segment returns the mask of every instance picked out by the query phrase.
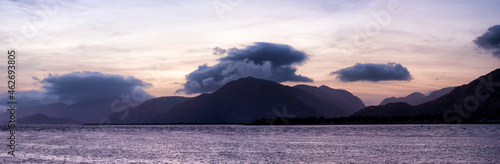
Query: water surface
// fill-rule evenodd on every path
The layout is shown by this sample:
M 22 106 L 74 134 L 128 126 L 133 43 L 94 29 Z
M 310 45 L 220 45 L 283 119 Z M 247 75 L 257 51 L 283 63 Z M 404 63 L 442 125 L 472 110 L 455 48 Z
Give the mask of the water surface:
M 11 158 L 7 153 L 8 149 L 4 147 L 3 151 L 0 157 L 2 163 L 17 163 L 21 162 L 30 163 L 62 162 L 71 163 L 128 163 L 132 162 L 143 163 L 334 163 L 343 162 L 366 163 L 411 163 L 446 162 L 455 163 L 460 162 L 471 163 L 500 163 L 500 125 L 341 125 L 309 126 L 255 126 L 233 125 L 168 125 L 134 126 L 60 125 L 25 125 L 17 129 L 17 144 L 16 158 Z M 8 131 L 4 131 L 3 136 L 7 138 Z M 6 139 L 2 142 L 8 144 Z

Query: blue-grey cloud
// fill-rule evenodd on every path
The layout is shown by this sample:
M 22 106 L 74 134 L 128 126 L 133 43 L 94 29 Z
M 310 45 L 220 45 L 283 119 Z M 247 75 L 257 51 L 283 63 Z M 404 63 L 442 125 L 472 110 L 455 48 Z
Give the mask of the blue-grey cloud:
M 17 102 L 17 106 L 19 107 L 30 106 L 44 105 L 48 104 L 57 103 L 59 102 L 56 96 L 46 95 L 44 91 L 41 91 L 34 90 L 30 91 L 23 91 L 15 92 L 15 101 Z M 9 93 L 5 93 L 0 95 L 0 101 L 2 102 L 6 102 L 13 101 L 9 99 Z
M 212 49 L 214 50 L 213 55 L 222 55 L 226 53 L 228 51 L 226 49 L 218 48 L 220 47 L 216 47 Z
M 364 64 L 358 63 L 353 66 L 345 68 L 335 71 L 330 74 L 334 75 L 337 74 L 336 78 L 343 82 L 366 81 L 371 81 L 373 82 L 395 80 L 398 81 L 409 81 L 413 78 L 407 68 L 403 67 L 401 64 L 393 63 L 382 64 L 366 63 Z
M 491 27 L 490 27 L 486 33 L 481 36 L 477 37 L 473 42 L 481 49 L 485 50 L 492 53 L 493 55 L 494 56 L 500 58 L 500 25 L 496 25 Z
M 86 100 L 110 98 L 117 98 L 123 95 L 132 95 L 134 92 L 142 94 L 148 94 L 145 97 L 151 98 L 152 97 L 143 90 L 143 88 L 152 86 L 150 84 L 131 76 L 125 77 L 118 75 L 111 75 L 98 72 L 75 72 L 69 74 L 53 76 L 49 76 L 41 81 L 45 86 L 41 87 L 45 90 L 45 95 L 57 97 L 58 101 L 71 103 Z
M 244 77 L 252 76 L 252 77 L 270 80 L 278 82 L 292 81 L 299 82 L 312 82 L 313 80 L 307 77 L 301 75 L 297 75 L 295 65 L 299 65 L 308 59 L 308 55 L 303 52 L 299 51 L 288 45 L 260 42 L 258 42 L 244 48 L 245 49 L 232 48 L 227 51 L 227 55 L 218 59 L 219 63 L 213 66 L 203 65 L 199 66 L 198 69 L 190 73 L 186 77 L 186 83 L 184 83 L 184 88 L 177 90 L 177 92 L 183 92 L 188 94 L 201 93 L 205 93 L 214 91 L 221 87 L 228 82 Z
M 121 96 L 127 96 L 132 103 L 139 104 L 154 97 L 143 90 L 143 88 L 151 86 L 151 85 L 133 77 L 125 77 L 118 75 L 110 75 L 97 72 L 77 72 L 63 75 L 51 75 L 41 81 L 43 85 L 42 90 L 22 91 L 15 92 L 15 98 L 18 107 L 45 105 L 56 103 L 72 104 L 80 101 L 101 99 L 108 98 L 115 98 L 118 100 L 123 100 Z M 0 102 L 10 102 L 9 93 L 0 94 Z M 5 107 L 5 105 L 0 105 L 0 107 Z
M 292 47 L 288 45 L 269 43 L 262 42 L 258 42 L 253 45 L 249 46 L 244 49 L 240 49 L 234 48 L 230 49 L 227 56 L 219 59 L 219 61 L 242 61 L 246 59 L 253 61 L 257 64 L 263 64 L 263 62 L 268 61 L 274 66 L 278 67 L 285 66 L 290 66 L 296 64 L 301 64 L 308 59 L 308 55 L 301 51 L 296 50 Z

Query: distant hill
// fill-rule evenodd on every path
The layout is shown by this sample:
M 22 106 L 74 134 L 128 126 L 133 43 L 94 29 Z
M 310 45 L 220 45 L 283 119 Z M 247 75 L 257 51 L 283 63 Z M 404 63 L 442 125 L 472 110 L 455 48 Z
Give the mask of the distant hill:
M 391 103 L 404 102 L 411 105 L 417 105 L 420 101 L 426 97 L 425 95 L 419 92 L 414 92 L 405 97 L 400 97 L 396 98 L 396 97 L 385 98 L 379 105 L 385 105 Z
M 348 113 L 348 115 L 350 115 L 356 112 L 365 107 L 364 103 L 356 96 L 355 96 L 351 93 L 345 90 L 339 89 L 333 89 L 327 86 L 323 85 L 319 87 L 310 86 L 306 85 L 298 85 L 293 87 L 296 88 L 309 92 L 322 99 L 338 106 Z
M 371 106 L 363 109 L 355 113 L 353 116 L 415 116 L 429 114 L 444 114 L 443 119 L 453 121 L 471 119 L 483 119 L 483 118 L 496 120 L 500 119 L 500 69 L 497 69 L 489 73 L 474 80 L 468 84 L 457 87 L 447 94 L 436 99 L 419 105 L 413 106 L 403 103 L 391 103 L 379 106 Z
M 405 97 L 398 97 L 400 98 L 393 97 L 387 98 L 382 101 L 379 105 L 385 105 L 390 103 L 403 102 L 407 103 L 411 105 L 417 105 L 422 104 L 426 102 L 434 100 L 452 91 L 455 87 L 446 87 L 448 88 L 444 88 L 432 92 L 427 96 L 419 92 L 416 92 L 412 93 Z
M 175 123 L 179 122 L 190 123 L 249 123 L 262 118 L 272 118 L 278 116 L 301 117 L 321 116 L 328 117 L 333 117 L 348 116 L 349 114 L 336 104 L 334 104 L 304 90 L 287 86 L 271 81 L 249 77 L 236 80 L 228 83 L 215 92 L 208 94 L 203 94 L 174 106 L 168 111 L 152 118 L 149 122 L 162 123 Z
M 121 100 L 121 98 L 106 98 L 108 99 L 103 99 L 89 100 L 83 101 L 68 105 L 62 103 L 58 103 L 46 105 L 26 106 L 18 107 L 16 114 L 18 118 L 34 115 L 40 113 L 50 117 L 62 118 L 66 117 L 79 122 L 84 123 L 98 123 L 113 113 L 111 106 L 112 102 L 116 100 Z M 0 117 L 5 118 L 9 118 L 9 112 L 5 112 L 1 114 L 0 113 Z M 124 105 L 123 103 L 119 105 Z
M 182 102 L 189 100 L 191 98 L 175 96 L 170 97 L 161 97 L 152 99 L 145 102 L 141 104 L 134 108 L 130 109 L 128 114 L 121 112 L 114 113 L 108 118 L 111 120 L 111 124 L 127 124 L 142 123 L 149 122 L 149 119 L 159 114 L 167 112 L 175 105 Z
M 442 88 L 442 89 L 431 92 L 431 93 L 419 102 L 416 105 L 431 101 L 443 96 L 449 93 L 454 89 L 457 87 L 445 87 L 447 88 Z
M 43 114 L 38 113 L 38 114 L 33 115 L 25 117 L 20 118 L 16 121 L 20 124 L 81 124 L 78 122 L 68 118 L 61 118 L 49 117 Z

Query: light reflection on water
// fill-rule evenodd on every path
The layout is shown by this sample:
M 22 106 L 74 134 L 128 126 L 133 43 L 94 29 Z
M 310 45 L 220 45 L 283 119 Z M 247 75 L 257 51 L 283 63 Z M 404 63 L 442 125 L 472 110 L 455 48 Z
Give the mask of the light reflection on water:
M 500 163 L 500 125 L 342 125 L 308 126 L 254 126 L 232 125 L 186 125 L 112 126 L 70 125 L 25 125 L 18 128 L 16 158 L 11 158 L 5 146 L 0 156 L 0 163 L 20 162 L 33 163 L 47 162 L 90 163 L 128 163 L 132 162 L 147 163 L 278 163 L 330 163 L 343 162 L 366 163 L 388 163 L 451 162 Z

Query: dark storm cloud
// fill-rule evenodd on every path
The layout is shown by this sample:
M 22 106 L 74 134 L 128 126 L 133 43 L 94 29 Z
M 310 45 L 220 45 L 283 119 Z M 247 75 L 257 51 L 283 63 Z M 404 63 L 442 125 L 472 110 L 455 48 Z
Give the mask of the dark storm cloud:
M 252 76 L 252 77 L 270 80 L 278 82 L 290 81 L 303 82 L 312 82 L 313 80 L 307 77 L 296 74 L 296 68 L 292 66 L 302 64 L 309 57 L 303 52 L 296 50 L 291 46 L 280 44 L 258 42 L 243 49 L 232 48 L 227 51 L 227 56 L 219 58 L 219 63 L 213 66 L 203 65 L 199 66 L 198 69 L 188 74 L 186 77 L 187 82 L 183 84 L 185 88 L 177 90 L 177 92 L 183 92 L 189 94 L 213 92 L 228 82 L 244 77 Z
M 476 38 L 473 42 L 481 49 L 491 52 L 493 55 L 494 56 L 500 58 L 500 25 L 497 25 L 490 27 L 486 33 L 481 36 Z
M 300 64 L 309 58 L 304 52 L 295 50 L 293 47 L 287 45 L 261 42 L 258 42 L 253 45 L 249 46 L 244 49 L 240 49 L 234 48 L 230 49 L 227 56 L 219 59 L 219 61 L 242 61 L 246 59 L 253 61 L 257 64 L 263 64 L 264 61 L 270 61 L 272 65 L 277 67 L 284 66 L 290 66 L 294 64 Z
M 408 81 L 412 79 L 410 72 L 404 67 L 400 64 L 394 63 L 381 64 L 367 63 L 364 64 L 358 63 L 356 65 L 338 70 L 331 73 L 332 75 L 337 74 L 336 78 L 343 82 L 366 81 L 370 81 L 374 82 L 383 81 L 393 80 L 402 81 Z
M 97 72 L 76 72 L 58 76 L 50 76 L 40 81 L 45 85 L 42 87 L 45 91 L 45 95 L 57 97 L 60 102 L 76 102 L 85 100 L 109 98 L 116 98 L 121 96 L 122 94 L 129 95 L 138 89 L 143 93 L 147 94 L 141 88 L 152 86 L 151 85 L 133 77 L 125 77 L 118 75 L 110 75 Z M 152 96 L 148 95 L 146 96 L 150 97 Z

